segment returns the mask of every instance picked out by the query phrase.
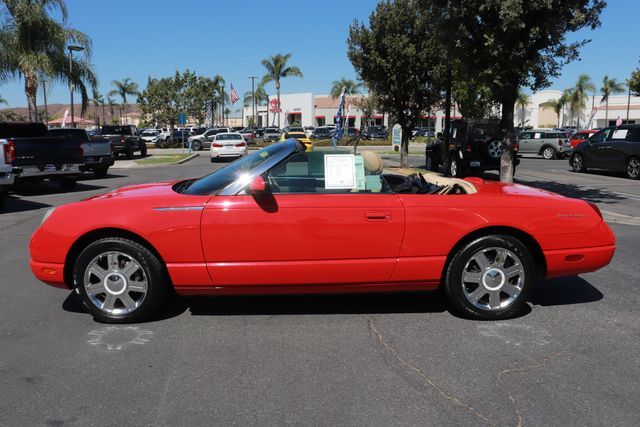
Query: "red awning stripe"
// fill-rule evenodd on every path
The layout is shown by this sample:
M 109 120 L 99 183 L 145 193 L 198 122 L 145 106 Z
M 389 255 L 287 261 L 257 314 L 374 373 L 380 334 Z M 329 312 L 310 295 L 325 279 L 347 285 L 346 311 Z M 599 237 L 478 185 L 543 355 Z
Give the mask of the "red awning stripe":
M 287 114 L 292 115 L 302 115 L 302 113 L 300 112 L 290 112 Z

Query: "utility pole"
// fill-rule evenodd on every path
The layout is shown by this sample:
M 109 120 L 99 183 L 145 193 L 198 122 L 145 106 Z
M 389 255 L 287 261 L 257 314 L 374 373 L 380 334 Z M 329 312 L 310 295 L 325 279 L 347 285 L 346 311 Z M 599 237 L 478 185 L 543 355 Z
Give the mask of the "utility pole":
M 250 76 L 249 79 L 251 79 L 252 83 L 252 110 L 253 124 L 252 129 L 255 130 L 256 125 L 257 121 L 256 116 L 256 109 L 255 88 L 255 82 L 256 76 Z

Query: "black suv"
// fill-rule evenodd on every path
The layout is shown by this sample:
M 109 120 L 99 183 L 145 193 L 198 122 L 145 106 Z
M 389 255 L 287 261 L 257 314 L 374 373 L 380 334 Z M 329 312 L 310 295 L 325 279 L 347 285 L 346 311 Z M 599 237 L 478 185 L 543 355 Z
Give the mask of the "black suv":
M 367 140 L 380 139 L 385 140 L 388 136 L 388 129 L 384 126 L 369 126 L 364 129 L 361 135 L 363 139 Z
M 451 150 L 449 164 L 449 171 L 452 176 L 460 178 L 471 173 L 479 173 L 486 170 L 499 170 L 502 151 L 502 144 L 500 136 L 500 128 L 498 122 L 486 120 L 454 120 L 451 124 Z M 442 149 L 444 142 L 439 136 L 438 140 L 432 144 L 426 146 L 426 165 L 429 170 L 436 171 L 443 162 Z M 514 167 L 519 164 L 519 160 L 514 157 Z
M 640 125 L 622 125 L 618 127 L 609 127 L 601 130 L 576 146 L 570 156 L 569 162 L 574 172 L 584 172 L 588 169 L 600 169 L 624 172 L 627 177 L 635 180 L 640 179 Z

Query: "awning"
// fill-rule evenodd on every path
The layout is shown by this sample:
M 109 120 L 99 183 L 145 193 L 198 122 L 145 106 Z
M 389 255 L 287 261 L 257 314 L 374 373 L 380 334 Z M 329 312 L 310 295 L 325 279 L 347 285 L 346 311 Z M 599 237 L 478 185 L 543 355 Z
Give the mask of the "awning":
M 302 115 L 302 113 L 300 112 L 289 112 L 288 115 Z

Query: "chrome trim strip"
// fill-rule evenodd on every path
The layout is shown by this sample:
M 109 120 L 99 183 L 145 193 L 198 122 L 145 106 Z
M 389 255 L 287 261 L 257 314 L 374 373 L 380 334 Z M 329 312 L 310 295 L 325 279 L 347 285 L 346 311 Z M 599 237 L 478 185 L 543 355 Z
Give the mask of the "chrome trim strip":
M 153 210 L 160 211 L 194 211 L 203 210 L 205 206 L 177 206 L 175 207 L 154 207 Z

